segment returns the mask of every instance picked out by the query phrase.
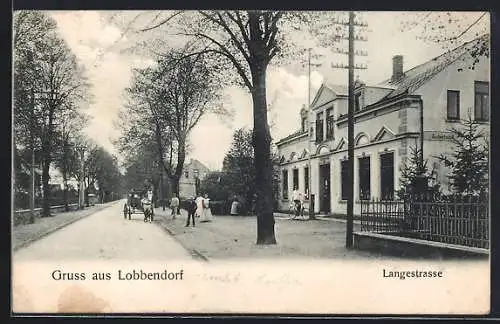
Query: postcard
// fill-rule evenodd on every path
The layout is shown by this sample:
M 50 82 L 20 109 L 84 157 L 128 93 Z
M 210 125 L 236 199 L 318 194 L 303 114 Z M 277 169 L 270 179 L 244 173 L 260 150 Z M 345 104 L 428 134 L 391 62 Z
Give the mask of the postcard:
M 489 314 L 490 308 L 490 202 L 489 194 L 490 110 L 490 18 L 487 12 L 445 12 L 201 10 L 89 11 L 17 10 L 13 17 L 12 202 L 12 315 L 166 314 L 445 315 Z

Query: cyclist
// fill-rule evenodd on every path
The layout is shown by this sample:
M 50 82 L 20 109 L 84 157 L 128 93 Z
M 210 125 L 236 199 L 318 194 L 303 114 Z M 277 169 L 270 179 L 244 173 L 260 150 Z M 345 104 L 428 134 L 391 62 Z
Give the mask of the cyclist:
M 301 195 L 297 187 L 294 187 L 294 189 L 292 195 L 292 199 L 295 205 L 295 207 L 294 212 L 295 210 L 294 218 L 299 216 L 301 213 L 302 204 L 301 203 Z

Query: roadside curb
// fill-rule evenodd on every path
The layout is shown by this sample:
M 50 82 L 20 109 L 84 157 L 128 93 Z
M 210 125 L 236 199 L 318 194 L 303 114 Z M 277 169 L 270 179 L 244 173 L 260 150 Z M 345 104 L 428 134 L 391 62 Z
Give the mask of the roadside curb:
M 347 223 L 347 220 L 339 218 L 315 216 L 317 217 L 314 220 L 298 218 L 294 219 L 290 217 L 280 216 L 275 216 L 275 219 L 295 221 L 319 221 L 332 222 Z M 360 225 L 361 225 L 361 221 L 357 220 L 353 220 L 353 224 Z
M 332 221 L 336 222 L 347 223 L 347 220 L 339 218 L 327 217 L 317 217 L 318 220 L 325 221 Z M 357 220 L 353 220 L 353 224 L 361 225 L 361 221 Z
M 61 224 L 42 233 L 19 244 L 12 249 L 14 253 L 15 252 L 22 248 L 24 248 L 33 243 L 55 232 L 80 220 L 96 213 L 97 212 L 105 209 L 111 207 L 111 205 L 107 205 L 94 211 L 93 212 L 71 220 L 67 222 Z
M 178 243 L 188 252 L 189 252 L 192 258 L 196 259 L 200 259 L 206 262 L 209 262 L 209 259 L 207 257 L 197 250 L 188 248 L 187 246 L 176 237 L 176 233 L 165 224 L 163 222 L 165 217 L 161 216 L 160 217 L 164 218 L 158 222 L 157 223 L 160 227 L 161 228 L 166 232 Z

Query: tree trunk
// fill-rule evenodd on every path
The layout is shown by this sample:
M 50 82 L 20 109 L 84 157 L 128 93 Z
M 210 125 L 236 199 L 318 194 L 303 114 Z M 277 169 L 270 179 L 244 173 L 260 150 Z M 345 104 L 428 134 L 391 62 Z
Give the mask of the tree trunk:
M 53 118 L 55 107 L 51 104 L 49 108 L 48 123 L 47 128 L 44 140 L 43 139 L 42 152 L 43 169 L 42 172 L 43 198 L 43 202 L 42 217 L 51 217 L 50 208 L 50 198 L 51 194 L 49 186 L 49 182 L 50 176 L 49 172 L 51 160 L 51 154 L 53 137 L 52 133 L 53 129 Z
M 254 67 L 252 70 L 252 78 L 254 87 L 252 93 L 254 118 L 254 122 L 252 143 L 255 154 L 256 185 L 257 199 L 256 209 L 257 215 L 257 244 L 276 244 L 274 227 L 275 223 L 273 212 L 272 162 L 270 155 L 270 145 L 271 139 L 267 116 L 266 89 L 266 67 L 262 63 L 263 67 Z
M 164 180 L 164 190 L 165 204 L 168 205 L 168 202 L 172 196 L 173 191 L 172 190 L 171 180 L 169 177 L 165 177 Z
M 63 195 L 64 207 L 65 211 L 69 211 L 68 200 L 68 190 L 67 185 L 68 187 L 67 181 L 68 181 L 67 177 L 67 173 L 65 172 L 63 172 L 63 185 L 64 183 Z
M 179 186 L 180 176 L 178 176 L 175 174 L 169 179 L 171 179 L 171 183 L 172 193 L 175 193 L 179 198 Z
M 44 159 L 42 167 L 43 168 L 42 173 L 42 178 L 43 198 L 43 202 L 42 217 L 49 217 L 51 216 L 50 209 L 50 197 L 49 178 L 50 180 L 49 173 L 49 169 L 50 163 L 48 160 L 47 156 L 45 156 Z M 44 152 L 44 156 L 45 155 L 48 153 Z
M 185 159 L 186 153 L 185 148 L 186 150 L 185 144 L 186 146 L 185 138 L 181 135 L 178 144 L 178 150 L 177 163 L 176 167 L 175 172 L 171 177 L 172 181 L 173 192 L 177 194 L 178 198 L 180 193 L 180 191 L 179 193 L 180 188 L 179 184 L 182 173 L 184 166 Z
M 165 192 L 164 183 L 163 170 L 160 166 L 160 202 L 162 206 L 162 210 L 165 211 Z
M 164 162 L 162 144 L 160 128 L 158 122 L 156 125 L 156 138 L 158 153 L 159 164 L 160 182 L 160 201 L 162 205 L 162 210 L 165 211 L 165 195 L 163 181 L 164 181 L 163 177 L 164 171 Z
M 81 202 L 80 190 L 81 186 L 79 181 L 78 183 L 78 187 L 77 191 L 78 195 L 78 209 L 82 209 Z
M 88 207 L 89 207 L 89 188 L 87 188 L 89 187 L 85 188 L 84 192 L 84 196 L 85 206 Z M 89 186 L 90 188 L 90 185 Z

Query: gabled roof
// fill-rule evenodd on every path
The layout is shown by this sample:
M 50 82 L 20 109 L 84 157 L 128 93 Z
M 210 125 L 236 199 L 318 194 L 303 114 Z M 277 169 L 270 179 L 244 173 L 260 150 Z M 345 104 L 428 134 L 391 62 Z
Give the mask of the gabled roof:
M 209 168 L 197 159 L 193 158 L 191 158 L 188 164 L 187 164 L 183 167 L 186 168 L 192 166 L 198 167 L 204 169 L 206 171 L 210 170 Z
M 278 140 L 276 143 L 277 145 L 284 141 L 286 141 L 290 139 L 300 135 L 305 134 L 308 132 L 307 130 L 303 131 L 304 130 L 300 129 L 287 136 Z
M 346 96 L 348 95 L 348 87 L 345 85 L 340 85 L 332 83 L 331 80 L 327 79 L 325 79 L 323 83 L 323 84 L 337 95 Z
M 334 84 L 329 80 L 325 79 L 322 83 L 319 89 L 317 90 L 315 95 L 311 103 L 311 107 L 315 107 L 318 102 L 324 91 L 324 89 L 327 89 L 335 94 L 335 96 L 347 96 L 348 94 L 348 87 L 344 85 L 340 85 Z
M 393 81 L 391 78 L 379 83 L 378 86 L 395 89 L 390 93 L 384 98 L 392 98 L 403 93 L 412 94 L 421 86 L 440 72 L 460 58 L 481 46 L 481 43 L 489 41 L 489 34 L 485 34 L 469 42 L 465 43 L 458 47 L 413 68 L 404 72 L 404 76 L 398 80 Z

